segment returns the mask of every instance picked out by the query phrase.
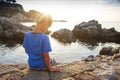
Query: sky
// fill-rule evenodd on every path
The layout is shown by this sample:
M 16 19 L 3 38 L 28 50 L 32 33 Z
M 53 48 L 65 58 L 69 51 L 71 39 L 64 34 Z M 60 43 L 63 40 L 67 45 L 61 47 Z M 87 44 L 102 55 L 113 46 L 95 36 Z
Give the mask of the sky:
M 109 4 L 104 1 L 106 0 L 17 0 L 18 3 L 22 4 L 25 11 L 33 10 L 37 10 L 41 12 L 48 13 L 50 13 L 53 17 L 53 19 L 59 19 L 72 20 L 76 20 L 72 18 L 74 18 L 78 19 L 87 20 L 93 19 L 102 20 L 106 20 L 104 21 L 111 20 L 120 21 L 120 17 L 119 19 L 118 17 L 120 13 L 120 6 L 109 5 L 110 3 Z M 113 0 L 108 0 L 111 1 Z

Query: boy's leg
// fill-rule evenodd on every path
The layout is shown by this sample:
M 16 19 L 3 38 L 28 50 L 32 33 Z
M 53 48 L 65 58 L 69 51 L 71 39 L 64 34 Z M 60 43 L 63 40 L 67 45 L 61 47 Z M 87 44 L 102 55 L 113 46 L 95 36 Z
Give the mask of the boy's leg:
M 55 59 L 50 59 L 50 62 L 51 66 L 56 66 L 56 62 Z

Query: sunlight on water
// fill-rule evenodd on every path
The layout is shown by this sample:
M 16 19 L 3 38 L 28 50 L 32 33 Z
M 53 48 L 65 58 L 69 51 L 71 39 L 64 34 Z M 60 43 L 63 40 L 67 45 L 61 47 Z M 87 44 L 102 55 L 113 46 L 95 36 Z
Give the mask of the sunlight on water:
M 24 22 L 20 23 L 22 24 L 29 27 L 36 24 L 34 23 L 36 22 Z
M 79 43 L 77 42 L 69 44 L 64 44 L 59 42 L 55 39 L 50 37 L 51 44 L 52 48 L 52 52 L 50 52 L 50 56 L 53 58 L 55 58 L 57 62 L 61 63 L 66 62 L 70 62 L 80 60 L 85 58 L 90 55 L 98 55 L 100 50 L 103 48 L 101 47 L 106 47 L 111 46 L 116 47 L 120 46 L 119 44 L 111 43 L 100 43 L 93 45 L 88 45 L 87 43 L 79 42 Z M 27 60 L 28 58 L 26 53 L 25 52 L 23 47 L 21 46 L 23 45 L 19 45 L 9 48 L 11 47 L 6 47 L 3 45 L 1 46 L 0 47 L 0 63 L 12 63 L 27 62 Z

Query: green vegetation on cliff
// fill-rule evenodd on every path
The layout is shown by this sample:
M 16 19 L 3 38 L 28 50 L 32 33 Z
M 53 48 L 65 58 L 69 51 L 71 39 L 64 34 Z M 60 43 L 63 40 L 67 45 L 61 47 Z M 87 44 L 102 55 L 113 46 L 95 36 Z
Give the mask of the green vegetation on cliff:
M 3 1 L 4 0 L 0 1 L 0 15 L 1 17 L 11 17 L 13 15 L 17 14 L 18 12 L 24 13 L 25 12 L 22 6 L 22 5 L 18 4 L 17 3 L 14 3 L 15 1 L 13 3 L 10 2 L 10 0 L 9 1 L 7 0 L 7 1 Z M 14 3 L 14 4 L 13 3 Z

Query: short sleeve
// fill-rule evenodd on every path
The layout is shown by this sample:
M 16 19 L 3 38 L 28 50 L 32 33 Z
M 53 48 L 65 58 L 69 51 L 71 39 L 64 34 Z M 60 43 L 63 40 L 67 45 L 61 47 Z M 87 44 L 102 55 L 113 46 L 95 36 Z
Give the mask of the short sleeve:
M 52 51 L 49 38 L 50 37 L 46 36 L 43 41 L 43 52 L 48 52 Z
M 23 43 L 23 47 L 26 48 L 27 41 L 26 34 L 25 32 L 25 34 Z

